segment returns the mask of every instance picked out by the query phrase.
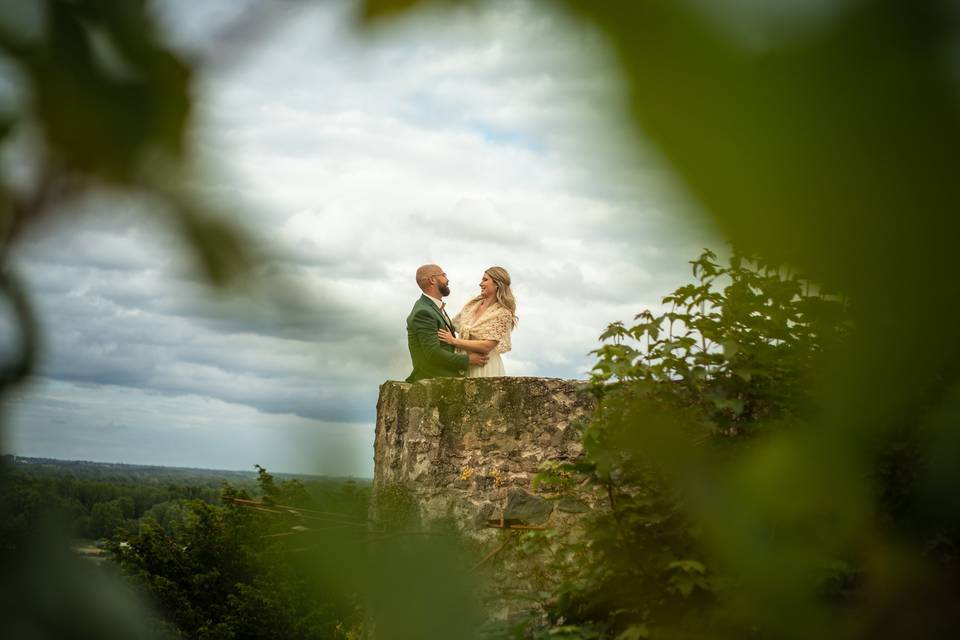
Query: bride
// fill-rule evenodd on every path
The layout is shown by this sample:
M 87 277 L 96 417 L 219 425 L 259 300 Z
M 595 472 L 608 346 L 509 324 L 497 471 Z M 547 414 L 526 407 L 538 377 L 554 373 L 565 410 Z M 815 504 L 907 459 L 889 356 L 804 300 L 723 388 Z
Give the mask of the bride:
M 480 283 L 480 295 L 469 301 L 452 320 L 459 338 L 444 328 L 437 332 L 440 340 L 457 348 L 458 352 L 474 352 L 490 355 L 486 364 L 478 366 L 471 365 L 468 370 L 468 377 L 493 377 L 506 375 L 500 354 L 511 351 L 510 334 L 517 322 L 515 298 L 510 288 L 511 281 L 508 272 L 501 267 L 494 266 L 486 270 Z

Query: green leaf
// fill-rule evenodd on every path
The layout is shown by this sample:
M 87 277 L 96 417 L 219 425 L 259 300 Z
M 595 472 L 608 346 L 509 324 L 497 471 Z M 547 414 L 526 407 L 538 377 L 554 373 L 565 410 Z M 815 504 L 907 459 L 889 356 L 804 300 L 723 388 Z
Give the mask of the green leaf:
M 728 341 L 723 342 L 722 346 L 724 355 L 728 360 L 734 358 L 741 350 L 741 345 L 734 341 Z
M 706 567 L 700 562 L 695 560 L 687 559 L 672 562 L 666 566 L 668 570 L 678 570 L 690 574 L 705 575 L 706 571 Z
M 730 370 L 733 374 L 739 377 L 744 381 L 749 382 L 752 380 L 755 370 L 749 368 L 741 367 L 736 367 Z
M 638 640 L 645 639 L 650 637 L 650 633 L 646 625 L 632 625 L 616 636 L 615 640 Z
M 249 274 L 253 263 L 252 257 L 249 252 L 252 242 L 234 223 L 198 210 L 187 205 L 177 210 L 176 221 L 188 247 L 193 250 L 199 269 L 205 276 L 209 283 L 215 286 L 225 286 L 238 281 L 242 277 Z

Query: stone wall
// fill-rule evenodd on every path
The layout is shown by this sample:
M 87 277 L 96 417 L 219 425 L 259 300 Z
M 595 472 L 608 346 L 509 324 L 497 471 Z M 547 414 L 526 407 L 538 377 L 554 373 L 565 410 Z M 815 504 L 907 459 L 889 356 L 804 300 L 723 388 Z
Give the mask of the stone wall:
M 507 377 L 502 378 L 437 378 L 416 383 L 386 382 L 381 387 L 377 409 L 374 489 L 401 486 L 413 496 L 421 523 L 427 527 L 439 521 L 455 522 L 460 530 L 476 538 L 490 537 L 486 525 L 489 519 L 551 527 L 571 514 L 586 510 L 586 504 L 539 495 L 532 487 L 533 478 L 542 462 L 576 460 L 583 452 L 575 423 L 588 419 L 595 403 L 585 389 L 585 383 L 558 379 Z
M 543 462 L 575 461 L 583 455 L 577 423 L 588 421 L 596 404 L 583 382 L 555 379 L 508 377 L 500 378 L 452 378 L 427 380 L 416 383 L 386 382 L 380 388 L 376 426 L 373 519 L 386 528 L 455 529 L 474 551 L 480 598 L 486 607 L 488 629 L 509 628 L 518 620 L 528 621 L 544 614 L 528 595 L 556 586 L 558 578 L 548 568 L 551 551 L 522 542 L 530 537 L 549 533 L 550 546 L 578 538 L 580 516 L 598 505 L 601 499 L 587 492 L 552 493 L 553 487 L 534 488 L 533 480 Z M 412 513 L 410 519 L 393 520 L 398 502 Z

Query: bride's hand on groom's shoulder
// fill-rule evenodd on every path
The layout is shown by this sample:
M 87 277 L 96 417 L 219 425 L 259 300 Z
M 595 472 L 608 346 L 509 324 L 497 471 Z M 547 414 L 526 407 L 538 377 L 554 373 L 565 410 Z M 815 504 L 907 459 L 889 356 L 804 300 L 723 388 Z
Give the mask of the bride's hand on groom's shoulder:
M 449 330 L 445 329 L 440 329 L 438 332 L 438 336 L 439 340 L 453 346 L 456 346 L 456 339 Z

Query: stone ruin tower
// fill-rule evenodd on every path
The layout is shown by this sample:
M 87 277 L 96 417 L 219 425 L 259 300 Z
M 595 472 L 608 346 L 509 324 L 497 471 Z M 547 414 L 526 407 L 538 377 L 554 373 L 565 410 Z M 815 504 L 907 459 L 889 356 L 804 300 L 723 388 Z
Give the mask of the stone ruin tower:
M 500 378 L 438 378 L 415 383 L 387 382 L 381 386 L 377 410 L 375 445 L 374 496 L 399 489 L 408 497 L 421 527 L 454 527 L 473 546 L 491 579 L 492 591 L 483 596 L 492 619 L 508 620 L 532 605 L 510 595 L 533 591 L 545 579 L 537 558 L 521 557 L 510 543 L 531 530 L 548 530 L 574 535 L 579 517 L 596 506 L 597 499 L 589 495 L 559 495 L 548 487 L 534 488 L 533 480 L 543 462 L 575 461 L 583 455 L 577 423 L 590 419 L 595 403 L 584 382 L 543 378 L 506 377 Z

